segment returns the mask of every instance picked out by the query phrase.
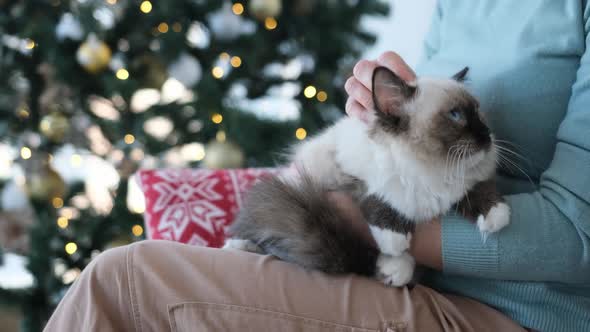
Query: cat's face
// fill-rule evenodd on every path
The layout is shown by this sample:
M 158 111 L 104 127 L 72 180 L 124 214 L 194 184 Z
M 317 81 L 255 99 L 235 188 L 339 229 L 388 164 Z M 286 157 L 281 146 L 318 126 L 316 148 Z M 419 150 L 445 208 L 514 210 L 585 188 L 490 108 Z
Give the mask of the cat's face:
M 460 81 L 466 73 L 466 69 L 456 75 L 451 79 L 434 79 L 424 78 L 418 79 L 414 85 L 409 85 L 388 69 L 381 67 L 376 69 L 373 75 L 373 97 L 377 111 L 373 126 L 373 133 L 382 137 L 394 137 L 397 144 L 402 143 L 408 146 L 415 155 L 425 162 L 437 165 L 456 160 L 458 165 L 460 161 L 474 167 L 479 163 L 486 161 L 495 165 L 495 152 L 492 135 L 479 109 L 479 103 L 464 87 Z

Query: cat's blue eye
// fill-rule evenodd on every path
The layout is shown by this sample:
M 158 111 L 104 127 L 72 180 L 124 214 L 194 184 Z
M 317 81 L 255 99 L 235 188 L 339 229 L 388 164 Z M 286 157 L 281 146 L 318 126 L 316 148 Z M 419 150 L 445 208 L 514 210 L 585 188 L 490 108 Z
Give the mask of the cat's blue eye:
M 455 109 L 451 109 L 453 110 L 449 111 L 448 115 L 450 119 L 456 122 L 460 122 L 462 119 L 462 114 L 459 110 Z

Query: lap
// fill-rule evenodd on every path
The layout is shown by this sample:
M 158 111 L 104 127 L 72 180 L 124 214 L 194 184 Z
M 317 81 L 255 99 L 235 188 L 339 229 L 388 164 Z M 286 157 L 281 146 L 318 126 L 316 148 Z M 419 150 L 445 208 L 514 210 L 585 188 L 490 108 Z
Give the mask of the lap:
M 119 287 L 118 292 L 129 295 L 130 307 L 125 317 L 133 317 L 136 330 L 149 331 L 173 330 L 178 331 L 387 331 L 435 331 L 524 331 L 512 321 L 493 309 L 469 299 L 444 295 L 421 285 L 411 288 L 389 288 L 374 280 L 353 275 L 329 276 L 320 272 L 307 270 L 271 257 L 238 251 L 195 247 L 164 241 L 144 241 L 118 250 L 97 264 L 112 272 L 102 270 L 102 274 L 121 275 L 120 280 L 127 279 L 126 289 Z M 120 299 L 122 295 L 110 296 Z

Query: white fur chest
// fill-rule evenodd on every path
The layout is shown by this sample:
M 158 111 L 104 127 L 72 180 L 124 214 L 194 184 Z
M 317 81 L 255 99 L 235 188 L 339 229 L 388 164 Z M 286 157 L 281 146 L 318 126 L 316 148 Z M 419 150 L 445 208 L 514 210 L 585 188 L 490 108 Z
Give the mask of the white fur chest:
M 455 182 L 451 184 L 445 181 L 445 172 L 444 167 L 433 165 L 425 165 L 416 161 L 411 155 L 411 151 L 404 151 L 404 148 L 394 143 L 388 144 L 378 144 L 368 136 L 367 127 L 356 119 L 345 119 L 338 124 L 332 134 L 336 135 L 336 148 L 335 159 L 342 171 L 364 181 L 367 186 L 368 194 L 376 194 L 394 207 L 398 211 L 414 221 L 428 221 L 447 212 L 465 193 L 464 189 L 467 184 Z

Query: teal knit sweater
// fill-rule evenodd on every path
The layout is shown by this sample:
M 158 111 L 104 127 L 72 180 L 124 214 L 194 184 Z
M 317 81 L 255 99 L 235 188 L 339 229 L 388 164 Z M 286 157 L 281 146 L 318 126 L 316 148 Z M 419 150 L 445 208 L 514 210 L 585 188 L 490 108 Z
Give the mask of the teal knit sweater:
M 496 308 L 524 326 L 542 331 L 590 331 L 590 48 L 590 7 L 585 0 L 440 0 L 426 42 L 426 55 L 417 71 L 419 75 L 448 76 L 466 66 L 470 67 L 467 84 L 478 97 L 497 138 L 512 142 L 503 144 L 523 156 L 507 155 L 516 165 L 499 169 L 499 186 L 512 210 L 511 224 L 499 233 L 489 237 L 485 243 L 472 223 L 457 216 L 448 216 L 443 219 L 442 230 L 444 271 L 431 274 L 425 283 L 439 291 L 467 296 Z M 516 166 L 528 174 L 529 180 Z

